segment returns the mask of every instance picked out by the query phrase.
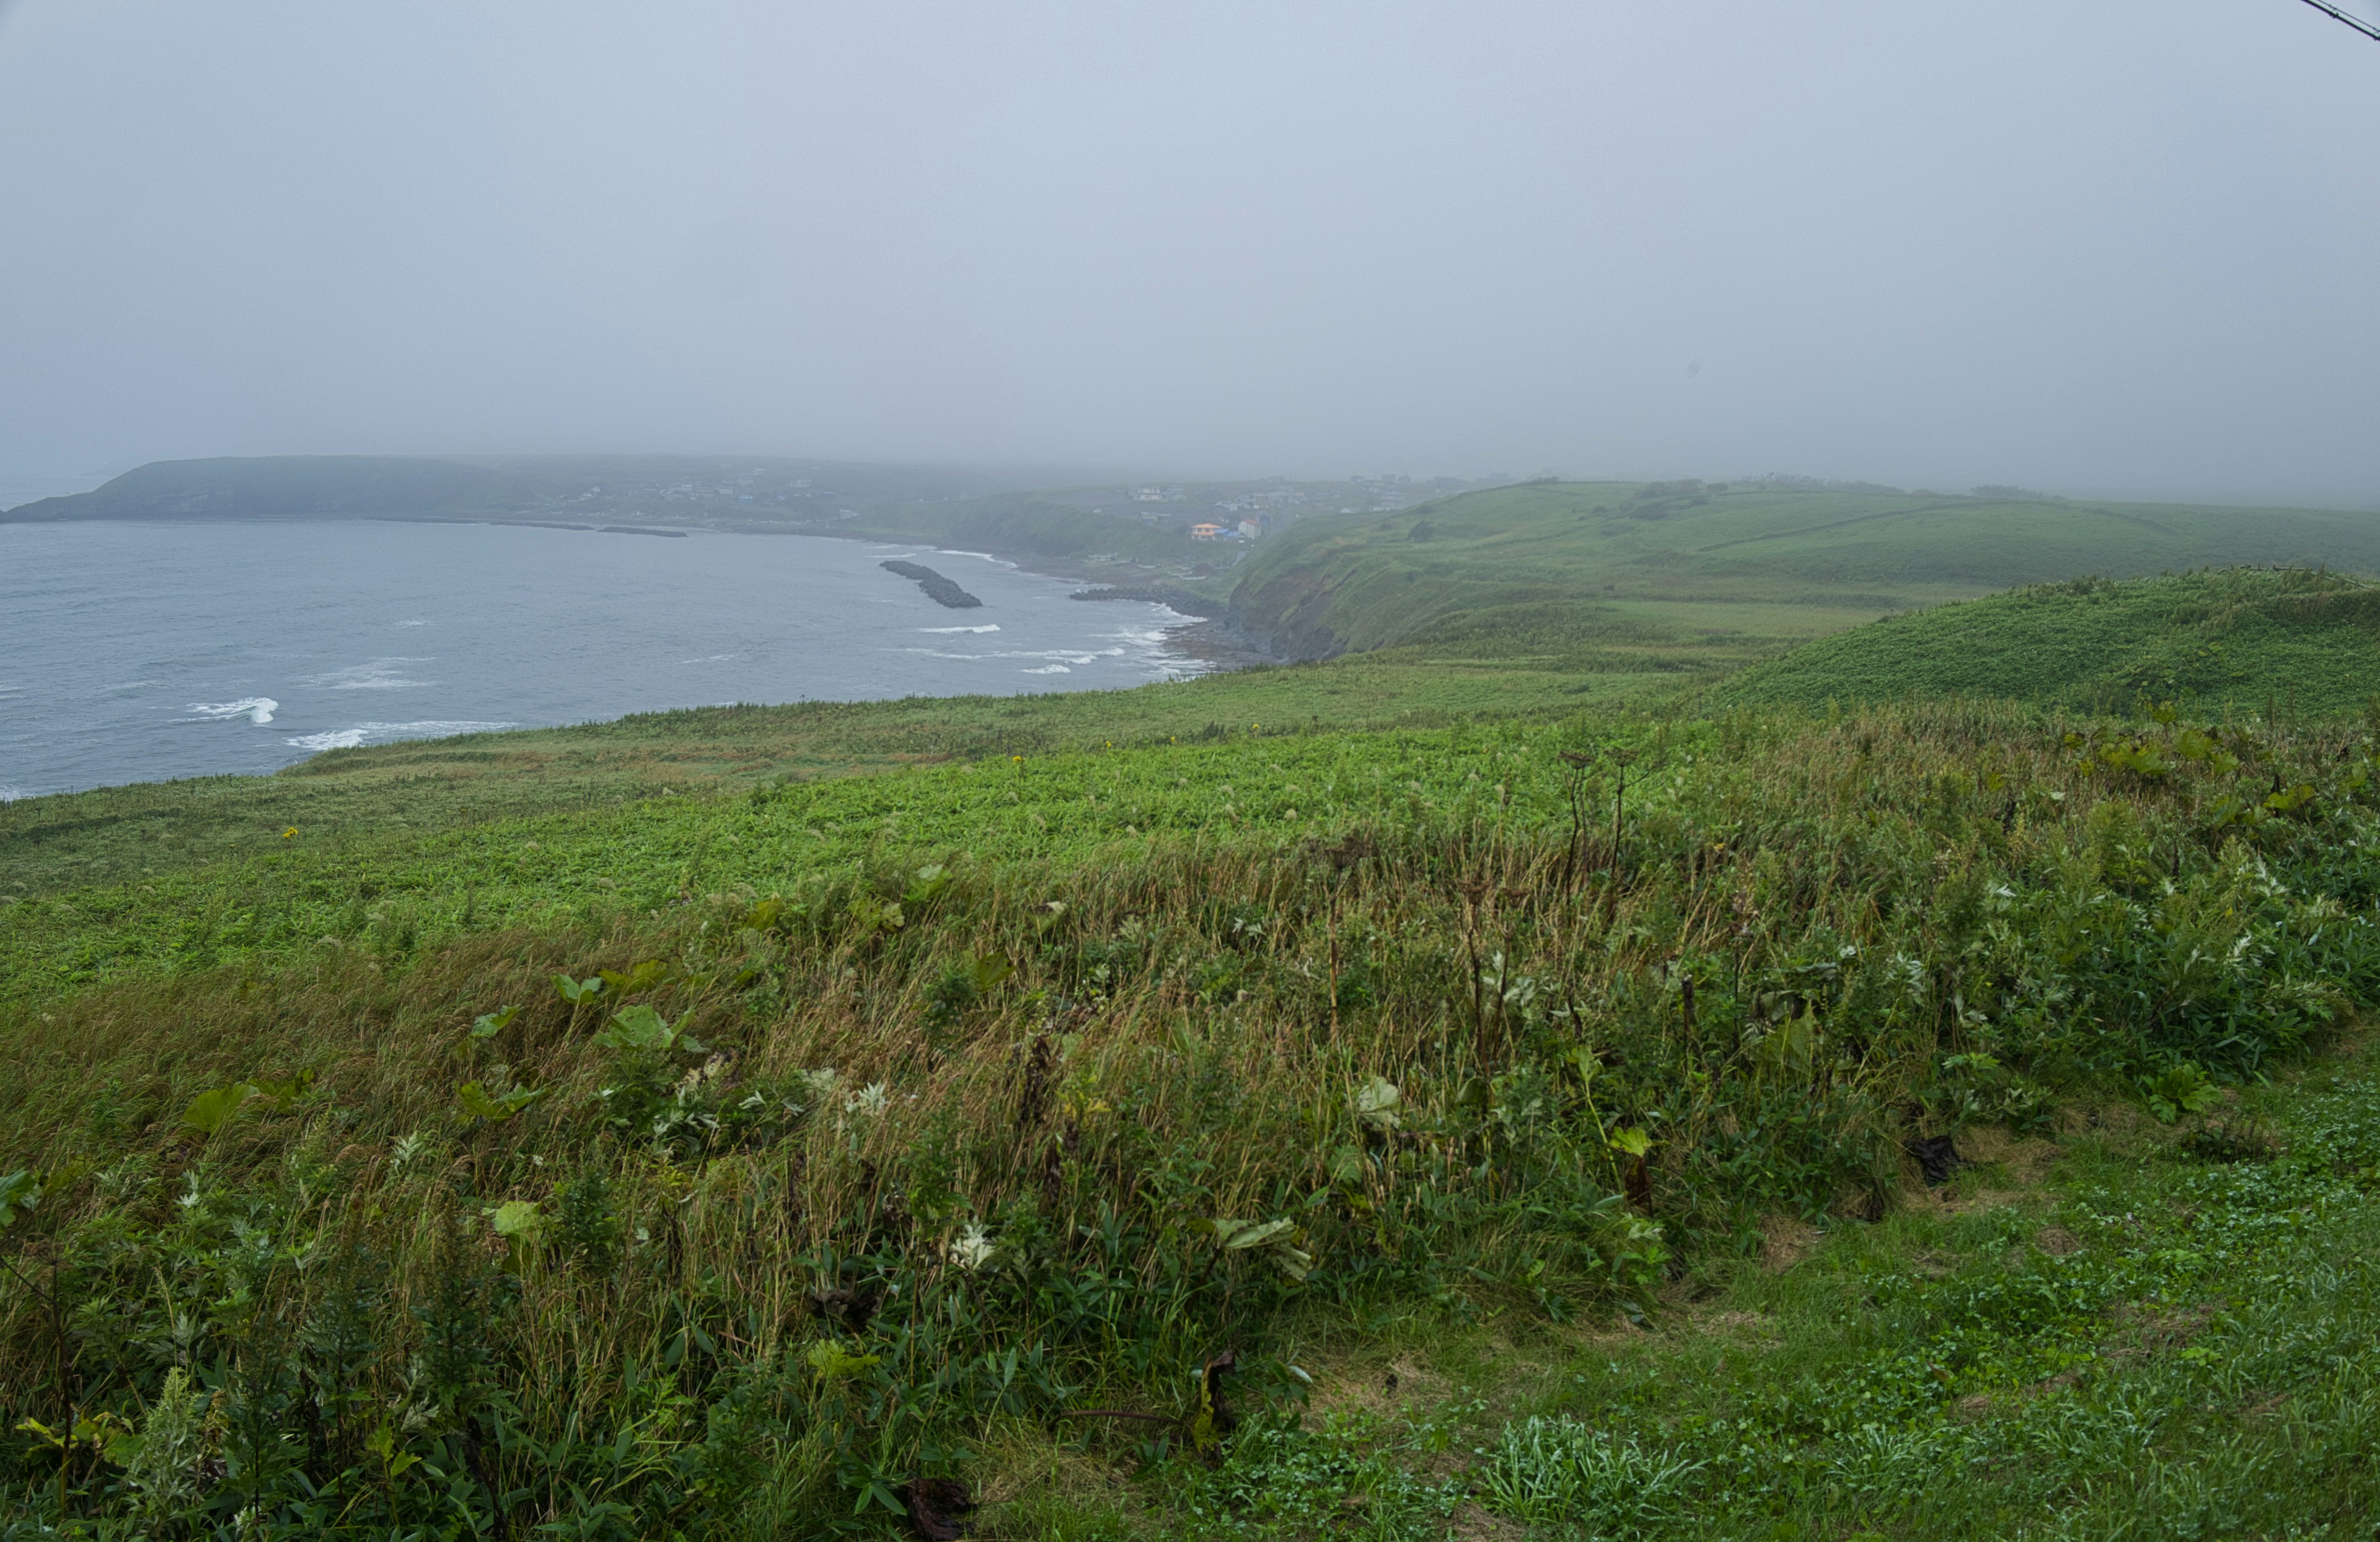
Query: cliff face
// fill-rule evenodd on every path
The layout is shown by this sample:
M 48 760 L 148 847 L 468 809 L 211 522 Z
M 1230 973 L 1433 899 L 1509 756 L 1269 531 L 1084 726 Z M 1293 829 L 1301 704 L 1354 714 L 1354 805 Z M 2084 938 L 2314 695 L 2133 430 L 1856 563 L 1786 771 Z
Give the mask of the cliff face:
M 1300 662 L 1331 659 L 1344 652 L 1347 646 L 1325 623 L 1332 598 L 1330 582 L 1318 565 L 1299 565 L 1257 581 L 1245 581 L 1233 591 L 1227 618 L 1229 629 L 1249 647 L 1281 662 Z

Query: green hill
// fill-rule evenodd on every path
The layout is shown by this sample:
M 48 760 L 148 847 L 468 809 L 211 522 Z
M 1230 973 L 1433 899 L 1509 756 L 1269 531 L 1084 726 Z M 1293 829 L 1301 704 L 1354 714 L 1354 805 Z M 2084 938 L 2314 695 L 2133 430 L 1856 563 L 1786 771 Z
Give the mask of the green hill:
M 1602 636 L 1634 644 L 1686 644 L 1718 635 L 1792 640 L 1897 609 L 2088 574 L 2125 577 L 2188 567 L 2270 563 L 2380 572 L 2380 516 L 2329 511 L 1984 499 L 1872 490 L 1737 485 L 1537 482 L 1465 494 L 1392 514 L 1309 520 L 1253 552 L 1232 594 L 1241 626 L 1287 656 L 1320 657 L 1415 642 L 1488 642 Z
M 2380 747 L 2327 721 L 2061 723 L 1984 695 L 2351 705 L 2380 632 L 2380 592 L 2326 571 L 2233 570 L 2022 589 L 1844 632 L 1745 674 L 1727 713 L 1687 686 L 1782 641 L 2020 577 L 2256 547 L 2377 567 L 2373 519 L 1949 501 L 1975 529 L 1900 494 L 1545 485 L 1310 524 L 1253 556 L 1238 614 L 1346 658 L 1109 694 L 720 709 L 330 754 L 286 771 L 23 800 L 0 820 L 0 1536 L 1009 1537 L 1020 1542 L 1567 1536 L 2368 1536 L 2380 1501 L 2372 1436 L 2380 1399 L 2380 1054 L 2356 1041 L 2380 994 Z M 1848 679 L 1911 698 L 1811 716 Z
M 1951 697 L 1999 697 L 2096 710 L 2126 710 L 2141 698 L 2173 699 L 2200 714 L 2287 707 L 2315 715 L 2359 710 L 2380 686 L 2380 588 L 2317 570 L 2234 568 L 2117 581 L 2090 578 L 2031 587 L 1911 615 L 1894 616 L 1805 645 L 1781 659 L 1755 667 L 1721 687 L 1721 700 L 1748 705 Z

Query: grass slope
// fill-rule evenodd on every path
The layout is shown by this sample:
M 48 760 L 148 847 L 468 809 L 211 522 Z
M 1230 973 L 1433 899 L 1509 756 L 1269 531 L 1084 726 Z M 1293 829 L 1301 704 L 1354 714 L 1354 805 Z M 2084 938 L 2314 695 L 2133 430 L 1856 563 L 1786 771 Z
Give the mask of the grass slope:
M 1994 696 L 2091 710 L 2127 709 L 2141 698 L 2180 701 L 2194 711 L 2214 714 L 2268 711 L 2279 707 L 2318 715 L 2362 710 L 2380 687 L 2380 589 L 2319 571 L 2229 569 L 2118 581 L 2086 579 L 2040 586 L 1884 620 L 1805 645 L 1781 659 L 1755 667 L 1719 688 L 1718 700 L 1743 705 L 1802 704 L 1952 696 Z
M 2372 1096 L 2271 1106 L 2278 1137 L 2208 1100 L 2328 1044 L 2380 994 L 2380 819 L 2369 743 L 2335 724 L 2264 733 L 2107 729 L 2082 748 L 2022 711 L 1962 706 L 1677 725 L 1596 717 L 1130 744 L 413 829 L 191 868 L 156 892 L 68 889 L 12 910 L 0 1066 L 21 1111 L 0 1137 L 0 1416 L 82 1436 L 5 1457 L 11 1525 L 124 1535 L 891 1535 L 919 1476 L 961 1478 L 997 1503 L 980 1529 L 1018 1537 L 1311 1536 L 1326 1512 L 1385 1538 L 1523 1525 L 1658 1536 L 1996 1535 L 2140 1512 L 2343 1537 L 2370 1516 L 2368 1344 Z M 1937 1226 L 1903 1143 L 1948 1134 L 1979 1155 L 2019 1138 L 2066 1142 L 2061 1194 Z M 2119 1134 L 2144 1082 L 2228 1166 L 2182 1171 L 2158 1139 L 2113 1145 L 2061 1109 L 2113 1102 Z M 1798 1285 L 1770 1285 L 1745 1262 L 1810 1226 L 1840 1235 Z M 1380 1356 L 1411 1374 L 1411 1416 L 1378 1403 Z M 1697 1300 L 1767 1318 L 1698 1329 Z
M 1544 717 L 1672 689 L 1678 677 L 1658 669 L 1574 674 L 1557 658 L 1484 659 L 1407 650 L 1318 665 L 1245 670 L 1114 692 L 696 709 L 595 723 L 326 752 L 271 777 L 218 777 L 127 786 L 0 804 L 0 908 L 71 888 L 126 892 L 221 861 L 242 862 L 280 849 L 291 826 L 308 844 L 332 844 L 474 827 L 496 820 L 619 808 L 645 799 L 751 787 L 774 781 L 868 774 L 965 759 L 1207 740 L 1252 732 L 1442 727 L 1475 720 Z
M 2084 574 L 2123 577 L 2191 566 L 2280 563 L 2380 572 L 2380 516 L 2320 511 L 2028 502 L 1864 492 L 1741 490 L 1663 492 L 1659 484 L 1534 483 L 1462 495 L 1395 514 L 1310 520 L 1256 550 L 1240 572 L 1232 603 L 1249 629 L 1310 653 L 1460 638 L 1524 651 L 1534 638 L 1609 639 L 1613 648 L 1666 651 L 1719 634 L 1773 641 L 1799 640 L 1896 609 Z

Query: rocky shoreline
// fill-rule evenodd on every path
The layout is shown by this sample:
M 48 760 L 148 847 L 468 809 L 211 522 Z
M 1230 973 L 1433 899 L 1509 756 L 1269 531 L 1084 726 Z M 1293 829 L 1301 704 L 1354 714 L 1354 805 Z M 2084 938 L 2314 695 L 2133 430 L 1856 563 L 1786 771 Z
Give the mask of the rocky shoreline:
M 945 576 L 920 565 L 899 560 L 886 560 L 879 565 L 884 569 L 915 581 L 928 597 L 946 608 L 958 609 L 981 608 L 982 601 Z

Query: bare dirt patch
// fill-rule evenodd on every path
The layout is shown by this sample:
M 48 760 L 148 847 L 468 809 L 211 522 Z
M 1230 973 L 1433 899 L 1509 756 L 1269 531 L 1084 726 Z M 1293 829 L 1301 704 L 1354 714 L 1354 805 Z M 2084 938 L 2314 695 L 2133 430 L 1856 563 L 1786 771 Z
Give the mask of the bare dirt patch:
M 1763 1238 L 1760 1256 L 1763 1267 L 1772 1272 L 1781 1272 L 1797 1263 L 1816 1246 L 1823 1235 L 1815 1227 L 1797 1218 L 1779 1215 L 1767 1218 L 1760 1223 Z
M 1475 1505 L 1465 1505 L 1453 1513 L 1451 1534 L 1463 1542 L 1520 1542 L 1527 1536 L 1527 1528 L 1521 1524 L 1494 1515 Z

